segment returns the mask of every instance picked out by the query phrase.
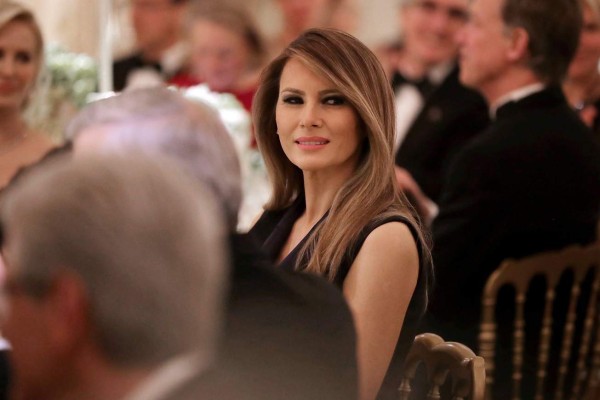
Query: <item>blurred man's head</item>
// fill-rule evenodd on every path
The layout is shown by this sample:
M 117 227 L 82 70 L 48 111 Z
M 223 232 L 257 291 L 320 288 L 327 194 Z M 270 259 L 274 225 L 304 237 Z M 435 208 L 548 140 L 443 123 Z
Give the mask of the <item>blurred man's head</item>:
M 55 399 L 70 393 L 91 394 L 80 398 L 94 398 L 95 387 L 102 383 L 116 395 L 160 364 L 180 355 L 193 354 L 202 363 L 209 362 L 215 349 L 223 312 L 222 307 L 227 271 L 224 222 L 211 194 L 167 160 L 131 154 L 126 157 L 86 157 L 74 160 L 57 159 L 27 173 L 4 196 L 0 210 L 3 238 L 3 252 L 7 273 L 4 289 L 8 307 L 2 330 L 12 345 L 12 356 L 15 373 L 14 390 L 24 398 Z
M 400 19 L 403 32 L 403 43 L 406 56 L 414 60 L 414 62 L 429 67 L 454 60 L 457 55 L 457 46 L 455 37 L 460 28 L 465 24 L 468 16 L 468 0 L 401 0 Z
M 566 74 L 568 66 L 576 51 L 582 23 L 582 18 L 579 3 L 574 0 L 473 0 L 471 10 L 471 19 L 458 36 L 460 48 L 461 81 L 466 85 L 478 90 L 491 102 L 510 91 L 531 83 L 540 82 L 550 85 L 559 85 Z
M 208 105 L 193 102 L 186 99 L 179 93 L 163 88 L 152 88 L 132 91 L 90 104 L 77 115 L 70 125 L 67 134 L 74 142 L 76 154 L 87 152 L 112 153 L 127 153 L 133 151 L 140 151 L 151 156 L 160 155 L 169 157 L 200 182 L 213 191 L 218 202 L 222 205 L 231 230 L 235 229 L 242 197 L 239 161 L 232 141 L 217 112 Z
M 135 34 L 137 47 L 147 58 L 158 61 L 162 52 L 178 41 L 181 29 L 182 18 L 184 13 L 187 0 L 131 0 L 131 19 Z

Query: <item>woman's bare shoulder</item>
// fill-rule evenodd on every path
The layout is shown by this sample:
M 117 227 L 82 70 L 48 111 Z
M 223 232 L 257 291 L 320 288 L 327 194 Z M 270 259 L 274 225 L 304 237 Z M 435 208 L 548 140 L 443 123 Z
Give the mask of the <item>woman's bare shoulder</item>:
M 374 229 L 367 237 L 362 250 L 369 252 L 382 252 L 389 256 L 397 255 L 404 258 L 413 258 L 418 260 L 418 251 L 417 244 L 410 229 L 405 222 L 392 221 L 383 224 Z

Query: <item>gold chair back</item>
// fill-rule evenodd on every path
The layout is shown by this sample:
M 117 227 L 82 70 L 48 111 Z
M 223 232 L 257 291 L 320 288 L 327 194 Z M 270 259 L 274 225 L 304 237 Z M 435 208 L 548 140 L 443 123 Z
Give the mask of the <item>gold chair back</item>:
M 445 342 L 440 336 L 430 333 L 417 335 L 414 341 L 405 361 L 402 382 L 399 389 L 399 400 L 406 400 L 411 399 L 412 388 L 418 366 L 422 363 L 425 367 L 428 389 L 427 400 L 435 400 L 440 399 L 440 388 L 450 377 L 451 383 L 452 400 L 483 400 L 485 387 L 485 370 L 483 358 L 475 355 L 468 347 L 456 342 Z
M 600 246 L 596 244 L 587 247 L 573 246 L 560 251 L 542 253 L 519 260 L 506 260 L 488 279 L 482 297 L 482 316 L 479 338 L 479 354 L 485 359 L 486 371 L 486 397 L 491 399 L 495 368 L 495 346 L 497 339 L 497 325 L 495 311 L 498 292 L 504 285 L 512 285 L 515 290 L 515 315 L 513 335 L 512 362 L 512 400 L 520 399 L 523 366 L 526 322 L 524 313 L 527 290 L 532 279 L 537 276 L 543 276 L 546 281 L 546 287 L 537 360 L 535 383 L 535 400 L 544 399 L 544 387 L 547 374 L 551 343 L 553 332 L 553 311 L 556 289 L 564 273 L 570 269 L 573 274 L 573 283 L 571 287 L 559 356 L 558 377 L 554 394 L 554 399 L 595 399 L 593 393 L 598 390 L 600 379 L 600 337 L 598 333 L 599 313 L 598 307 L 600 280 Z M 577 305 L 581 292 L 581 284 L 589 273 L 593 273 L 590 296 L 585 313 L 578 354 L 571 354 L 574 337 Z M 570 358 L 576 356 L 574 382 L 568 394 L 564 391 Z

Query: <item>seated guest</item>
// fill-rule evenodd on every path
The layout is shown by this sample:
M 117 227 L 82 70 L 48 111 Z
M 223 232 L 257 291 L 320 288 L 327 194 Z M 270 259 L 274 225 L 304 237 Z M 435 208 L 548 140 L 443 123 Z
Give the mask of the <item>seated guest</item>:
M 572 107 L 576 109 L 582 119 L 594 132 L 600 140 L 600 74 L 598 68 L 600 57 L 600 0 L 580 0 L 583 13 L 583 26 L 580 36 L 578 50 L 569 67 L 563 87 L 568 100 Z
M 0 188 L 6 185 L 19 168 L 35 162 L 54 146 L 52 142 L 44 133 L 34 131 L 28 124 L 24 115 L 36 88 L 44 60 L 43 52 L 44 46 L 42 35 L 40 29 L 31 12 L 17 3 L 10 1 L 0 2 L 0 116 L 0 184 Z
M 136 85 L 136 80 L 145 79 L 149 76 L 158 83 L 170 78 L 180 70 L 187 56 L 187 52 L 180 36 L 182 19 L 185 12 L 188 0 L 130 0 L 130 17 L 136 40 L 135 51 L 131 54 L 117 60 L 113 63 L 113 86 L 115 91 L 121 91 L 131 84 Z
M 151 160 L 140 156 L 130 155 L 126 158 L 57 159 L 29 171 L 5 193 L 0 210 L 3 239 L 2 247 L 7 273 L 4 289 L 8 305 L 2 328 L 12 346 L 11 358 L 14 371 L 11 392 L 14 399 L 134 399 L 177 400 L 201 398 L 195 388 L 213 362 L 221 328 L 227 271 L 225 223 L 210 191 L 203 189 L 166 160 Z
M 484 100 L 480 94 L 462 85 L 459 81 L 459 69 L 457 63 L 458 47 L 454 37 L 468 19 L 468 0 L 404 0 L 400 2 L 399 18 L 403 32 L 402 46 L 397 52 L 391 66 L 391 79 L 395 94 L 397 136 L 395 145 L 398 182 L 425 220 L 431 220 L 435 215 L 435 203 L 439 202 L 447 172 L 455 156 L 466 143 L 482 131 L 489 123 L 488 111 Z M 411 186 L 413 178 L 417 188 Z
M 570 0 L 473 0 L 471 18 L 459 35 L 461 80 L 464 84 L 479 91 L 488 101 L 493 118 L 492 125 L 459 153 L 450 169 L 446 187 L 440 203 L 440 211 L 432 226 L 434 243 L 433 254 L 437 286 L 432 297 L 426 330 L 439 333 L 447 340 L 457 340 L 476 349 L 482 290 L 486 281 L 504 259 L 525 257 L 538 252 L 561 248 L 574 243 L 584 244 L 593 241 L 600 209 L 600 149 L 589 131 L 569 106 L 559 86 L 576 51 L 581 25 L 581 12 L 578 2 Z M 525 367 L 534 368 L 536 357 L 532 355 L 533 361 L 525 359 Z
M 341 289 L 352 310 L 357 329 L 360 399 L 395 398 L 399 382 L 398 369 L 414 336 L 417 321 L 426 304 L 427 252 L 420 230 L 411 217 L 406 201 L 396 189 L 393 166 L 394 116 L 392 92 L 383 69 L 373 53 L 354 37 L 341 31 L 328 29 L 313 29 L 305 32 L 293 42 L 264 70 L 253 110 L 257 139 L 273 185 L 272 196 L 264 213 L 249 233 L 259 239 L 269 258 L 283 270 L 300 271 L 324 277 Z
M 187 101 L 178 93 L 165 89 L 146 89 L 133 91 L 87 105 L 70 124 L 68 135 L 74 138 L 75 155 L 96 152 L 104 153 L 141 151 L 147 154 L 168 156 L 212 190 L 225 212 L 230 230 L 233 259 L 233 272 L 223 353 L 209 379 L 204 381 L 203 392 L 207 398 L 228 400 L 331 399 L 355 399 L 357 390 L 355 335 L 350 312 L 338 290 L 317 277 L 274 269 L 248 237 L 234 234 L 241 200 L 240 170 L 233 143 L 212 107 Z
M 229 93 L 234 94 L 246 109 L 250 111 L 253 97 L 257 86 L 259 69 L 262 65 L 264 50 L 261 37 L 249 14 L 242 9 L 231 6 L 200 3 L 190 9 L 185 26 L 189 41 L 191 57 L 187 68 L 188 72 L 177 75 L 170 82 L 177 86 L 185 87 L 205 83 L 212 91 Z

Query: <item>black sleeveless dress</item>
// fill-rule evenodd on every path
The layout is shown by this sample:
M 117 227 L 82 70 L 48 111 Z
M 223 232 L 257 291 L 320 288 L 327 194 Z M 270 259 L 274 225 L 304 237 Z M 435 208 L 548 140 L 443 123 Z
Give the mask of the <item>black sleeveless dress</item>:
M 420 256 L 420 270 L 416 286 L 408 308 L 393 356 L 377 398 L 379 400 L 397 399 L 397 390 L 400 384 L 403 361 L 418 329 L 419 322 L 425 310 L 427 302 L 427 269 L 422 257 L 423 245 L 419 239 L 416 227 L 402 215 L 397 215 L 369 223 L 360 233 L 355 244 L 347 250 L 337 275 L 334 279 L 334 284 L 341 289 L 348 273 L 366 238 L 374 229 L 388 222 L 400 222 L 405 224 L 409 229 L 416 243 Z M 300 196 L 290 207 L 281 210 L 264 212 L 249 233 L 261 246 L 264 253 L 275 263 L 296 221 L 303 213 L 305 209 L 304 197 Z M 316 228 L 327 218 L 328 212 L 321 219 L 292 251 L 279 263 L 279 267 L 288 270 L 294 270 L 300 250 Z M 307 266 L 309 255 L 298 265 Z

